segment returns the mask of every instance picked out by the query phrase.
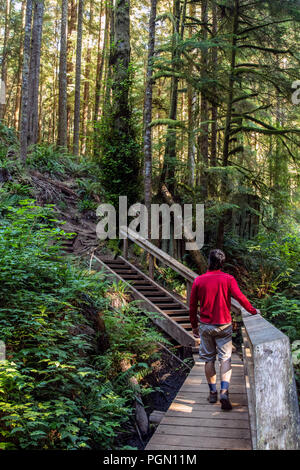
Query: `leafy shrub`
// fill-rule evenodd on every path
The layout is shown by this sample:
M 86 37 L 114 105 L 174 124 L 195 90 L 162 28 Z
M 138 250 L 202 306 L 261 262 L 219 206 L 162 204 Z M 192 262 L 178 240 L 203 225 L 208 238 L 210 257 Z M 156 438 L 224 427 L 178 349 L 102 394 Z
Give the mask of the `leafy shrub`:
M 117 360 L 122 356 L 136 357 L 138 371 L 146 371 L 148 367 L 140 362 L 153 350 L 153 335 L 141 317 L 137 307 L 131 310 L 130 305 L 113 316 L 106 295 L 109 285 L 102 272 L 91 274 L 67 262 L 61 255 L 59 243 L 64 234 L 53 217 L 51 207 L 38 208 L 32 201 L 23 201 L 21 205 L 14 207 L 6 207 L 6 218 L 0 222 L 0 339 L 6 343 L 7 359 L 0 364 L 0 449 L 110 449 L 121 445 L 115 442 L 132 413 L 132 391 L 126 382 L 118 380 L 120 373 Z M 111 341 L 111 347 L 105 354 L 99 355 L 97 351 L 97 341 L 87 328 L 91 325 L 87 312 L 94 318 L 100 311 L 104 312 L 107 331 Z

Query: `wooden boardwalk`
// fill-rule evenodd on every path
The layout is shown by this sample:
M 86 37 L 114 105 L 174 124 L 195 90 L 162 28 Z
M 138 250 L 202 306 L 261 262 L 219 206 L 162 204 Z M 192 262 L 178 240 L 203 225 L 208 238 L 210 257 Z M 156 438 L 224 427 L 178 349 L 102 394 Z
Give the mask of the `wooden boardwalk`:
M 232 411 L 223 411 L 219 402 L 210 405 L 207 400 L 208 392 L 204 369 L 204 362 L 199 360 L 198 355 L 194 355 L 195 364 L 173 402 L 144 450 L 252 450 L 244 368 L 243 363 L 236 353 L 232 355 L 232 379 L 230 387 L 230 397 L 233 407 Z M 219 391 L 220 387 L 218 380 L 217 385 Z

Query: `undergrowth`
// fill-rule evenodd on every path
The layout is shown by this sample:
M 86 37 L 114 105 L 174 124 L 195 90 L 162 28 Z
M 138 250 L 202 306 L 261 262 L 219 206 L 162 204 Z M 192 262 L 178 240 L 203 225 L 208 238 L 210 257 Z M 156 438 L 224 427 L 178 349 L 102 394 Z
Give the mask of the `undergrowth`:
M 53 216 L 53 209 L 48 206 L 41 208 L 36 206 L 33 201 L 26 200 L 13 207 L 5 206 L 0 224 L 0 337 L 6 346 L 6 360 L 0 363 L 0 449 L 112 449 L 121 447 L 133 412 L 133 392 L 128 383 L 128 375 L 144 376 L 148 371 L 147 359 L 156 352 L 156 342 L 163 340 L 142 315 L 137 305 L 127 305 L 111 310 L 108 293 L 112 287 L 102 272 L 92 273 L 68 261 L 61 255 L 59 243 L 64 233 Z M 132 368 L 125 374 L 121 372 L 119 365 L 124 357 L 131 362 Z M 102 329 L 96 329 L 95 325 L 100 317 L 104 322 Z

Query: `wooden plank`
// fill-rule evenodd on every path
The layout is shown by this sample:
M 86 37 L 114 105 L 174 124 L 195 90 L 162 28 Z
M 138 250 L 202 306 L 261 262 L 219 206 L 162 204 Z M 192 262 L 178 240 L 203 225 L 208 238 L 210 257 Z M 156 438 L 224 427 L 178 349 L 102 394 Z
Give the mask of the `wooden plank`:
M 202 374 L 189 374 L 188 378 L 185 380 L 184 384 L 192 384 L 199 385 L 203 383 L 207 384 L 207 383 L 204 371 Z M 232 376 L 230 384 L 241 385 L 245 385 L 244 376 L 240 374 Z M 218 377 L 217 380 L 217 387 L 220 386 L 220 381 Z
M 207 403 L 206 405 L 200 404 L 190 404 L 176 399 L 170 406 L 168 410 L 166 415 L 173 412 L 178 412 L 188 414 L 190 415 L 195 413 L 195 416 L 204 417 L 220 418 L 225 419 L 245 419 L 248 414 L 248 410 L 246 406 L 240 406 L 235 408 L 229 413 L 223 412 L 219 404 L 218 405 L 214 405 Z
M 180 426 L 186 426 L 199 427 L 204 428 L 204 427 L 225 429 L 223 428 L 244 429 L 250 430 L 249 421 L 246 419 L 242 420 L 230 419 L 212 419 L 211 417 L 207 418 L 201 418 L 194 416 L 194 412 L 190 417 L 182 417 L 178 412 L 175 416 L 165 415 L 161 423 L 165 425 Z M 183 433 L 185 432 L 183 429 Z
M 152 450 L 178 450 L 178 447 L 176 446 L 168 445 L 164 444 L 163 448 L 161 445 L 155 444 L 151 444 L 151 442 L 149 442 L 146 447 L 145 450 L 149 451 Z M 195 448 L 193 447 L 185 446 L 181 446 L 180 449 L 183 450 L 195 450 Z M 209 450 L 222 450 L 220 449 L 216 449 L 212 448 Z
M 200 437 L 191 436 L 175 435 L 162 435 L 155 432 L 151 439 L 151 444 L 157 445 L 161 446 L 161 449 L 164 449 L 164 445 L 171 445 L 176 446 L 178 450 L 180 449 L 184 450 L 184 446 L 189 446 L 194 448 L 194 450 L 206 449 L 208 450 L 213 448 L 214 449 L 243 450 L 251 450 L 250 439 L 223 438 L 209 437 L 202 436 Z
M 207 400 L 207 398 L 208 394 L 204 392 L 181 392 L 181 390 L 180 390 L 176 398 L 188 400 L 192 403 L 204 404 Z M 231 394 L 230 392 L 230 400 L 232 404 L 232 406 L 236 406 L 240 405 L 247 406 L 247 395 L 245 394 Z
M 209 389 L 206 383 L 198 384 L 194 384 L 184 383 L 180 390 L 182 392 L 196 392 L 194 393 L 203 392 L 208 393 Z M 240 384 L 230 384 L 229 392 L 230 396 L 238 394 L 242 394 L 242 395 L 246 394 L 246 389 L 244 385 Z
M 211 427 L 196 425 L 198 426 L 188 425 L 180 425 L 180 423 L 173 425 L 165 424 L 163 420 L 160 424 L 156 430 L 156 434 L 164 436 L 164 435 L 171 436 L 175 435 L 179 436 L 183 435 L 185 436 L 202 437 L 227 438 L 242 439 L 246 439 L 250 440 L 250 430 L 246 428 L 247 429 L 241 429 L 225 427 Z
M 249 423 L 249 417 L 247 409 L 244 411 L 237 411 L 237 412 L 233 410 L 229 413 L 225 413 L 220 409 L 213 412 L 211 411 L 205 411 L 202 406 L 198 406 L 198 408 L 193 407 L 191 408 L 177 404 L 173 402 L 173 403 L 164 416 L 169 417 L 174 417 L 192 419 L 209 419 L 211 422 L 215 420 L 230 421 L 241 421 L 245 423 L 245 425 Z

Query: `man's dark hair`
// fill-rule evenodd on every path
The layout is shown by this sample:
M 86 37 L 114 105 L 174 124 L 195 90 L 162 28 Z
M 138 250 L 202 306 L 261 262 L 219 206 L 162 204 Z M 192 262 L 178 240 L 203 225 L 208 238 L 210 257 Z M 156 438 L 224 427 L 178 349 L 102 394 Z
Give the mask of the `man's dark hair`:
M 223 251 L 219 249 L 215 249 L 210 251 L 208 259 L 208 266 L 210 270 L 217 270 L 221 269 L 224 263 L 225 259 L 225 255 Z

